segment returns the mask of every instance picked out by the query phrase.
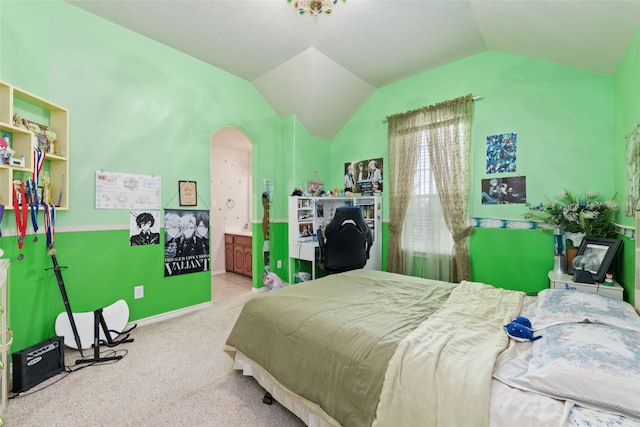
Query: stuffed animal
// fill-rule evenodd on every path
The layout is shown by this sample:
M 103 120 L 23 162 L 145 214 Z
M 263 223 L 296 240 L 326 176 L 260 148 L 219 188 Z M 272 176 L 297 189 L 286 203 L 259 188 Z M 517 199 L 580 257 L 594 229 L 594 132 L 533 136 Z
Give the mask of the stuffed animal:
M 272 272 L 269 272 L 264 279 L 264 285 L 270 289 L 270 290 L 274 290 L 282 288 L 288 285 L 289 284 L 284 283 L 279 277 L 279 276 Z
M 521 316 L 517 316 L 511 321 L 513 322 L 521 324 L 527 327 L 527 328 L 531 328 L 532 326 L 530 321 L 528 318 Z
M 526 317 L 518 316 L 510 323 L 504 326 L 505 331 L 510 338 L 520 342 L 534 341 L 543 337 L 541 336 L 534 336 L 533 332 L 531 329 L 531 322 Z

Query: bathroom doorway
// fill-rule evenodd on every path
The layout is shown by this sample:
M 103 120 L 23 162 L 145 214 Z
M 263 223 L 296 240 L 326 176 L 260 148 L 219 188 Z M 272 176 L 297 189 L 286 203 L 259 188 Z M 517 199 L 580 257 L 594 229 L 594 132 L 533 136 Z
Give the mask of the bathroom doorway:
M 210 177 L 211 198 L 210 203 L 210 247 L 212 267 L 212 275 L 225 273 L 225 246 L 224 239 L 225 229 L 234 228 L 251 230 L 252 212 L 251 196 L 252 192 L 252 144 L 244 133 L 236 128 L 227 126 L 219 129 L 211 136 Z

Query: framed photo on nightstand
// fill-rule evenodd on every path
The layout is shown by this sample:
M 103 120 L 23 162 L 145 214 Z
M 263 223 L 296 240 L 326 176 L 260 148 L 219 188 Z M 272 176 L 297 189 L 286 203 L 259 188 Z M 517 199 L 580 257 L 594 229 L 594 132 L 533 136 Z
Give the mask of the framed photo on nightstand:
M 583 240 L 572 263 L 568 269 L 569 274 L 575 274 L 577 270 L 582 270 L 582 272 L 590 274 L 594 282 L 599 283 L 603 283 L 606 275 L 618 250 L 622 244 L 621 240 L 604 238 L 591 237 L 587 236 Z M 575 265 L 580 265 L 583 267 L 577 269 Z

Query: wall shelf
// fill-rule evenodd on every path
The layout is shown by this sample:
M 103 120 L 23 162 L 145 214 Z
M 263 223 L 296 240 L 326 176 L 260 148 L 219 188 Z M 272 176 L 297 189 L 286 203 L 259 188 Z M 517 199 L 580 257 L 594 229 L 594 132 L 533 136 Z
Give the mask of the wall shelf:
M 0 158 L 0 204 L 5 205 L 5 209 L 13 209 L 12 188 L 13 181 L 18 179 L 24 181 L 30 178 L 34 167 L 33 150 L 38 144 L 37 136 L 20 123 L 14 123 L 14 116 L 16 112 L 20 118 L 40 125 L 55 132 L 57 138 L 53 146 L 47 148 L 44 164 L 42 168 L 41 177 L 46 173 L 50 179 L 50 188 L 49 201 L 55 205 L 56 209 L 67 210 L 69 206 L 69 163 L 69 119 L 68 110 L 4 82 L 0 82 L 0 138 L 6 134 L 9 138 L 11 149 L 15 151 L 13 159 L 24 159 L 24 166 L 15 166 L 6 163 Z M 39 187 L 43 184 L 41 180 Z

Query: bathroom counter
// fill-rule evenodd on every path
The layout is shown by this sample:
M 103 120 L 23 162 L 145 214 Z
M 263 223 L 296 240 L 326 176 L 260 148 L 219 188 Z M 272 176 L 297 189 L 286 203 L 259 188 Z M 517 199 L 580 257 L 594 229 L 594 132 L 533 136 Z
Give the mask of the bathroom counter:
M 252 237 L 252 232 L 251 228 L 246 228 L 242 226 L 227 226 L 229 227 L 225 227 L 225 234 L 244 236 Z

